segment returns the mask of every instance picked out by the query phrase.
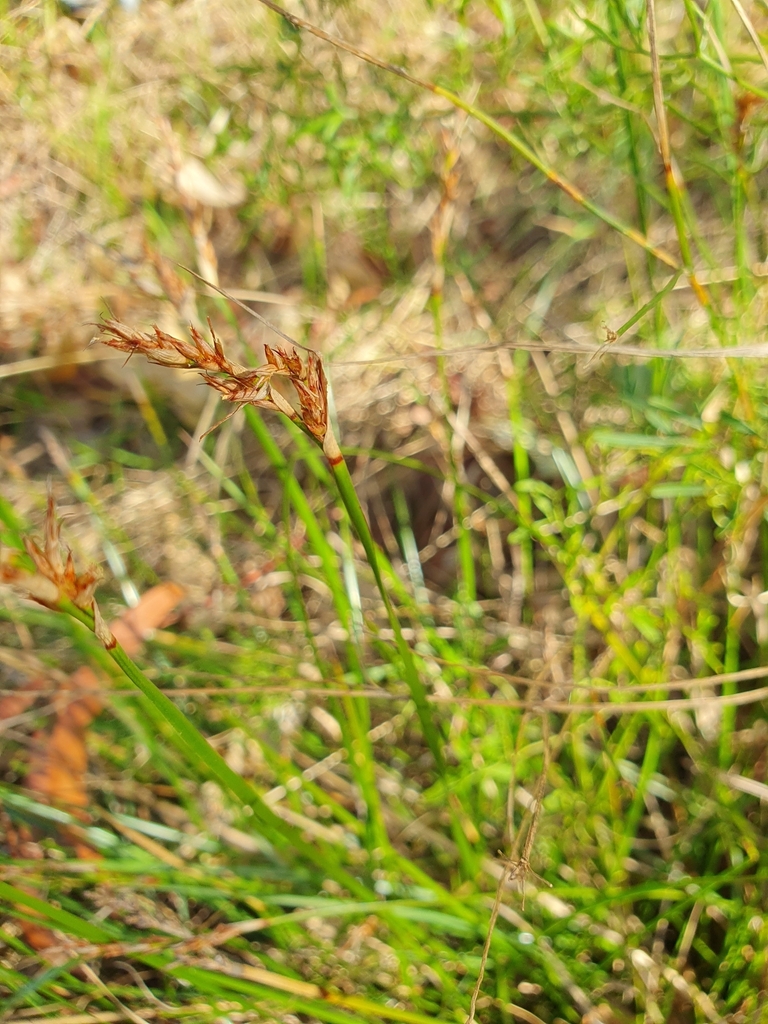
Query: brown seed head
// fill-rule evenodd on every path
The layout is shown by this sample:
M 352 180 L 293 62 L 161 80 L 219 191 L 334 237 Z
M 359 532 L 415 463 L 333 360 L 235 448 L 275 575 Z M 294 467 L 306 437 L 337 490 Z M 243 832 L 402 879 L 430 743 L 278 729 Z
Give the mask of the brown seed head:
M 198 369 L 206 384 L 217 390 L 224 400 L 240 405 L 248 404 L 284 414 L 295 421 L 301 421 L 322 446 L 328 431 L 327 384 L 320 356 L 309 350 L 305 363 L 295 350 L 265 345 L 267 363 L 256 369 L 249 369 L 227 359 L 209 320 L 212 343 L 208 343 L 194 326 L 190 326 L 191 342 L 175 338 L 155 326 L 151 332 L 139 332 L 111 318 L 99 324 L 104 343 L 121 351 L 144 354 L 150 361 L 167 366 Z M 288 378 L 296 390 L 300 407 L 300 415 L 271 382 L 276 375 Z
M 306 366 L 295 351 L 291 352 L 280 347 L 273 349 L 265 345 L 265 350 L 268 361 L 279 371 L 287 374 L 298 395 L 301 411 L 301 417 L 306 427 L 322 445 L 328 430 L 327 384 L 321 358 L 315 352 L 308 352 Z
M 24 546 L 35 566 L 35 572 L 30 572 L 13 563 L 0 563 L 0 580 L 12 584 L 25 591 L 29 597 L 48 607 L 55 607 L 61 599 L 66 598 L 82 609 L 91 609 L 94 605 L 94 592 L 103 574 L 98 566 L 91 566 L 81 573 L 76 572 L 71 551 L 62 544 L 60 538 L 60 525 L 56 516 L 55 502 L 49 490 L 43 543 L 42 547 L 28 535 L 23 537 Z
M 145 355 L 149 360 L 160 365 L 183 368 L 194 368 L 205 371 L 232 374 L 243 372 L 245 368 L 231 362 L 225 356 L 220 342 L 209 323 L 213 345 L 208 344 L 199 331 L 190 324 L 191 342 L 177 338 L 163 331 L 155 325 L 151 332 L 138 331 L 113 319 L 106 319 L 97 325 L 102 333 L 101 341 L 113 348 L 133 354 L 137 353 Z

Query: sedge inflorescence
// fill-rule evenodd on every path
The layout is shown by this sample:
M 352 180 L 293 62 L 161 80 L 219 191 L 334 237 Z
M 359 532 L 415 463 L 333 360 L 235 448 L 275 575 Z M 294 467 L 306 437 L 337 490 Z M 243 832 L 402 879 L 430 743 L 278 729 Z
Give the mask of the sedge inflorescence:
M 248 368 L 228 359 L 208 319 L 212 342 L 208 343 L 198 329 L 191 325 L 189 329 L 191 341 L 180 339 L 155 326 L 148 332 L 139 331 L 113 319 L 107 319 L 98 325 L 102 331 L 99 340 L 113 348 L 132 354 L 140 353 L 153 362 L 163 366 L 198 370 L 206 384 L 216 389 L 223 399 L 238 406 L 251 405 L 268 410 L 282 413 L 305 428 L 321 446 L 325 446 L 329 436 L 328 421 L 327 385 L 320 355 L 307 349 L 305 361 L 295 352 L 279 346 L 264 345 L 267 362 L 258 368 Z M 299 403 L 298 412 L 273 383 L 275 376 L 287 379 L 294 387 Z
M 18 560 L 0 561 L 0 582 L 8 583 L 36 602 L 54 610 L 61 610 L 62 603 L 68 601 L 81 610 L 91 612 L 94 617 L 94 632 L 107 647 L 114 645 L 114 639 L 101 616 L 95 597 L 95 590 L 102 577 L 101 567 L 93 565 L 78 573 L 75 568 L 72 551 L 61 542 L 61 530 L 52 493 L 49 489 L 42 545 L 26 534 L 22 538 L 25 550 L 35 566 L 32 572 Z

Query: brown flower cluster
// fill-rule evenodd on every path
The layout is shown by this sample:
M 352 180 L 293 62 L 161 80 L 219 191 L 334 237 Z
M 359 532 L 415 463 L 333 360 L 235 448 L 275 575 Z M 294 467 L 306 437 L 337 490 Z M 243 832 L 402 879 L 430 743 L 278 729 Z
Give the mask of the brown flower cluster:
M 289 352 L 279 347 L 274 350 L 265 345 L 266 356 L 270 363 L 276 367 L 276 371 L 287 375 L 293 385 L 299 399 L 302 422 L 322 446 L 328 430 L 327 384 L 321 358 L 313 352 L 308 352 L 306 367 L 295 351 Z
M 209 320 L 212 344 L 208 343 L 194 326 L 189 326 L 191 342 L 179 339 L 154 326 L 151 332 L 137 331 L 113 319 L 107 319 L 99 324 L 102 342 L 121 351 L 144 354 L 151 361 L 164 366 L 196 369 L 207 384 L 217 390 L 224 400 L 241 406 L 247 404 L 282 413 L 305 427 L 322 446 L 326 440 L 328 421 L 326 380 L 320 356 L 308 350 L 306 364 L 295 351 L 265 345 L 267 363 L 255 369 L 247 368 L 227 358 Z M 272 382 L 276 375 L 288 379 L 296 390 L 300 408 L 298 413 Z
M 94 612 L 95 632 L 106 646 L 113 646 L 115 641 L 102 619 L 94 597 L 96 587 L 103 575 L 99 566 L 90 566 L 81 573 L 76 572 L 71 550 L 63 545 L 60 538 L 60 524 L 57 518 L 53 495 L 49 489 L 45 525 L 45 534 L 42 546 L 26 535 L 22 538 L 27 553 L 34 563 L 36 571 L 32 572 L 14 562 L 0 562 L 0 581 L 11 584 L 42 605 L 59 611 L 61 601 L 66 599 L 81 609 Z

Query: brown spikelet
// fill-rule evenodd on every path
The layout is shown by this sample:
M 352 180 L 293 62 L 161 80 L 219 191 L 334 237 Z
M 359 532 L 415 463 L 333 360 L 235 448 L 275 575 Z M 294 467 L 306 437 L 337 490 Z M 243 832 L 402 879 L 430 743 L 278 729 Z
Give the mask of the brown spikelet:
M 0 581 L 13 584 L 34 600 L 49 607 L 55 607 L 62 598 L 68 599 L 82 609 L 90 609 L 94 604 L 94 593 L 102 574 L 99 566 L 90 566 L 80 573 L 76 571 L 71 551 L 63 546 L 60 539 L 60 525 L 56 515 L 55 502 L 49 489 L 47 504 L 43 547 L 30 537 L 23 537 L 24 546 L 35 567 L 36 572 L 29 572 L 19 565 L 12 562 L 0 563 Z
M 328 429 L 327 384 L 320 355 L 308 350 L 305 362 L 295 350 L 265 345 L 267 364 L 255 369 L 247 368 L 227 358 L 209 319 L 210 344 L 194 326 L 189 327 L 191 341 L 182 340 L 168 334 L 155 326 L 151 332 L 137 331 L 113 319 L 107 319 L 99 324 L 102 342 L 121 351 L 144 354 L 150 361 L 166 366 L 195 369 L 200 373 L 205 383 L 214 388 L 224 400 L 239 405 L 251 405 L 268 410 L 279 412 L 304 425 L 309 433 L 322 445 L 326 440 Z M 286 377 L 297 393 L 300 409 L 299 414 L 272 383 L 274 376 Z
M 325 439 L 328 428 L 327 385 L 321 359 L 315 352 L 308 352 L 306 366 L 296 352 L 290 352 L 280 347 L 273 349 L 265 345 L 265 351 L 269 362 L 278 370 L 286 373 L 294 387 L 299 399 L 302 421 L 315 438 L 322 444 Z
M 182 368 L 190 368 L 233 375 L 243 372 L 245 368 L 229 361 L 225 356 L 220 342 L 209 323 L 213 345 L 208 344 L 200 332 L 193 325 L 189 328 L 192 341 L 182 340 L 163 331 L 155 325 L 150 332 L 138 331 L 113 319 L 107 319 L 97 325 L 102 333 L 101 341 L 118 350 L 134 354 L 143 354 L 151 361 L 161 365 Z

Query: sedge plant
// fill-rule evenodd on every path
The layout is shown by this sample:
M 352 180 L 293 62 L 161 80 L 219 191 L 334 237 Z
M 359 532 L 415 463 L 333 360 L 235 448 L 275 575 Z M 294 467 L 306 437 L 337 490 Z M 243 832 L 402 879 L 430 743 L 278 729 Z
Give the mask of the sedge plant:
M 0 563 L 0 582 L 8 583 L 26 596 L 53 611 L 68 615 L 94 633 L 114 662 L 143 696 L 145 709 L 179 749 L 209 777 L 242 804 L 251 808 L 254 818 L 264 835 L 285 852 L 291 849 L 308 856 L 316 855 L 298 829 L 284 821 L 265 802 L 255 787 L 233 770 L 167 695 L 148 678 L 125 651 L 101 615 L 94 593 L 102 575 L 98 566 L 88 566 L 81 573 L 76 570 L 72 553 L 63 544 L 53 496 L 49 490 L 43 542 L 39 543 L 27 535 L 22 535 L 27 557 L 12 557 Z M 346 871 L 332 851 L 326 850 L 329 873 L 352 892 L 368 894 L 364 887 Z
M 257 368 L 249 368 L 228 359 L 209 319 L 210 345 L 196 327 L 190 326 L 191 341 L 179 339 L 155 327 L 150 332 L 141 332 L 110 318 L 100 324 L 100 340 L 111 347 L 129 354 L 141 354 L 158 365 L 197 370 L 206 384 L 215 389 L 224 400 L 239 408 L 263 409 L 281 414 L 298 427 L 321 449 L 326 459 L 345 509 L 362 545 L 380 594 L 402 663 L 403 673 L 438 774 L 443 777 L 445 766 L 441 738 L 428 704 L 427 693 L 384 581 L 374 539 L 354 487 L 349 469 L 329 421 L 326 377 L 320 355 L 288 338 L 294 348 L 264 345 L 267 363 Z M 298 399 L 298 410 L 289 402 L 275 384 L 278 378 L 291 384 Z

